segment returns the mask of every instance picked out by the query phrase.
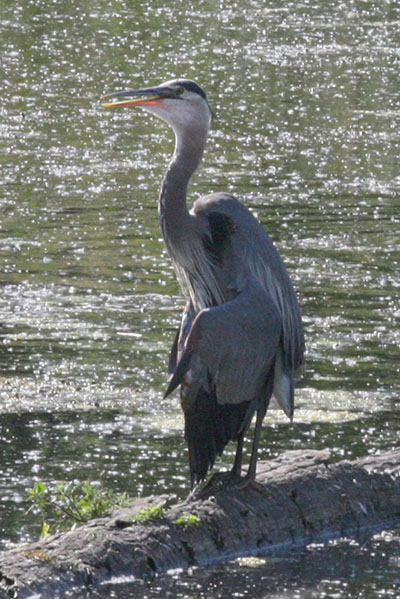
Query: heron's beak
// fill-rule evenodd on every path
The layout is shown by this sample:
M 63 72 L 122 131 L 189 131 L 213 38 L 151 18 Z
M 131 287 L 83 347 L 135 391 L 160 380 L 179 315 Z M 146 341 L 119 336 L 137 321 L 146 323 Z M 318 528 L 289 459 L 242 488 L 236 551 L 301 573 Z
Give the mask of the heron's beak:
M 114 101 L 103 104 L 103 108 L 107 108 L 135 106 L 150 106 L 162 104 L 165 98 L 172 97 L 171 92 L 166 88 L 143 88 L 145 89 L 131 90 L 124 91 L 108 94 L 100 99 L 107 100 L 111 99 Z

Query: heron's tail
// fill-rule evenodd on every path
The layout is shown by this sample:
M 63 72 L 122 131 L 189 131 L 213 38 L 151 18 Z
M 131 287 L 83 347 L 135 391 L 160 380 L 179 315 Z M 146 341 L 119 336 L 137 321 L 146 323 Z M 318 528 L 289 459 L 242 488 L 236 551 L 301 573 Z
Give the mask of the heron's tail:
M 207 391 L 203 388 L 200 388 L 198 395 L 189 409 L 185 411 L 185 437 L 188 444 L 189 454 L 189 462 L 192 487 L 203 480 L 206 476 L 208 471 L 214 464 L 216 457 L 220 455 L 228 442 L 237 440 L 239 433 L 245 429 L 252 416 L 249 412 L 250 402 L 244 402 L 237 404 L 228 404 L 222 405 L 217 402 L 215 391 Z

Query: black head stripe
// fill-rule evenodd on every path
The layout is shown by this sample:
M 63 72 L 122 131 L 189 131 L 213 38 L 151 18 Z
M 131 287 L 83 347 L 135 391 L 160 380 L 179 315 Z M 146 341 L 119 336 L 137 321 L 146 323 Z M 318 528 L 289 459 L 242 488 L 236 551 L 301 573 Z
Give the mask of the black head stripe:
M 187 90 L 191 92 L 196 93 L 202 97 L 206 99 L 206 95 L 202 88 L 196 83 L 193 81 L 186 79 L 182 79 L 184 80 L 179 80 L 176 82 Z

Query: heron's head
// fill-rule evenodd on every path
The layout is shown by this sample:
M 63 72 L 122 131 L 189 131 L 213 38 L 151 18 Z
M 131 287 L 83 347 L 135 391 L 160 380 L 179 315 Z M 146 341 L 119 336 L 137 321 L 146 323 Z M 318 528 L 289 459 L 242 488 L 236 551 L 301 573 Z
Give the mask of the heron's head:
M 207 133 L 209 127 L 212 114 L 206 95 L 199 85 L 187 79 L 169 81 L 158 86 L 134 90 L 122 91 L 106 95 L 103 99 L 113 100 L 102 105 L 106 108 L 127 107 L 140 107 L 154 114 L 171 125 L 178 135 L 195 131 L 201 130 Z

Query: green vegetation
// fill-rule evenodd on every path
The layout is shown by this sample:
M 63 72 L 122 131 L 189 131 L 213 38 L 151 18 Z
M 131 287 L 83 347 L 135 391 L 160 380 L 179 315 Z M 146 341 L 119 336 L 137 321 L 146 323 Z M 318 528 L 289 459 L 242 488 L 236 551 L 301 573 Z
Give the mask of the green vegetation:
M 175 520 L 178 525 L 189 527 L 197 527 L 201 525 L 201 521 L 199 517 L 197 515 L 193 514 L 185 514 Z
M 31 509 L 40 515 L 41 521 L 41 538 L 51 533 L 70 529 L 74 526 L 83 524 L 92 519 L 109 515 L 115 508 L 123 507 L 129 504 L 130 500 L 126 494 L 117 494 L 112 490 L 102 488 L 89 481 L 78 483 L 65 483 L 59 484 L 52 488 L 39 481 L 30 492 L 30 498 L 33 504 Z
M 163 505 L 154 506 L 149 508 L 144 508 L 132 517 L 132 522 L 139 523 L 153 520 L 164 517 L 165 513 L 165 508 Z

